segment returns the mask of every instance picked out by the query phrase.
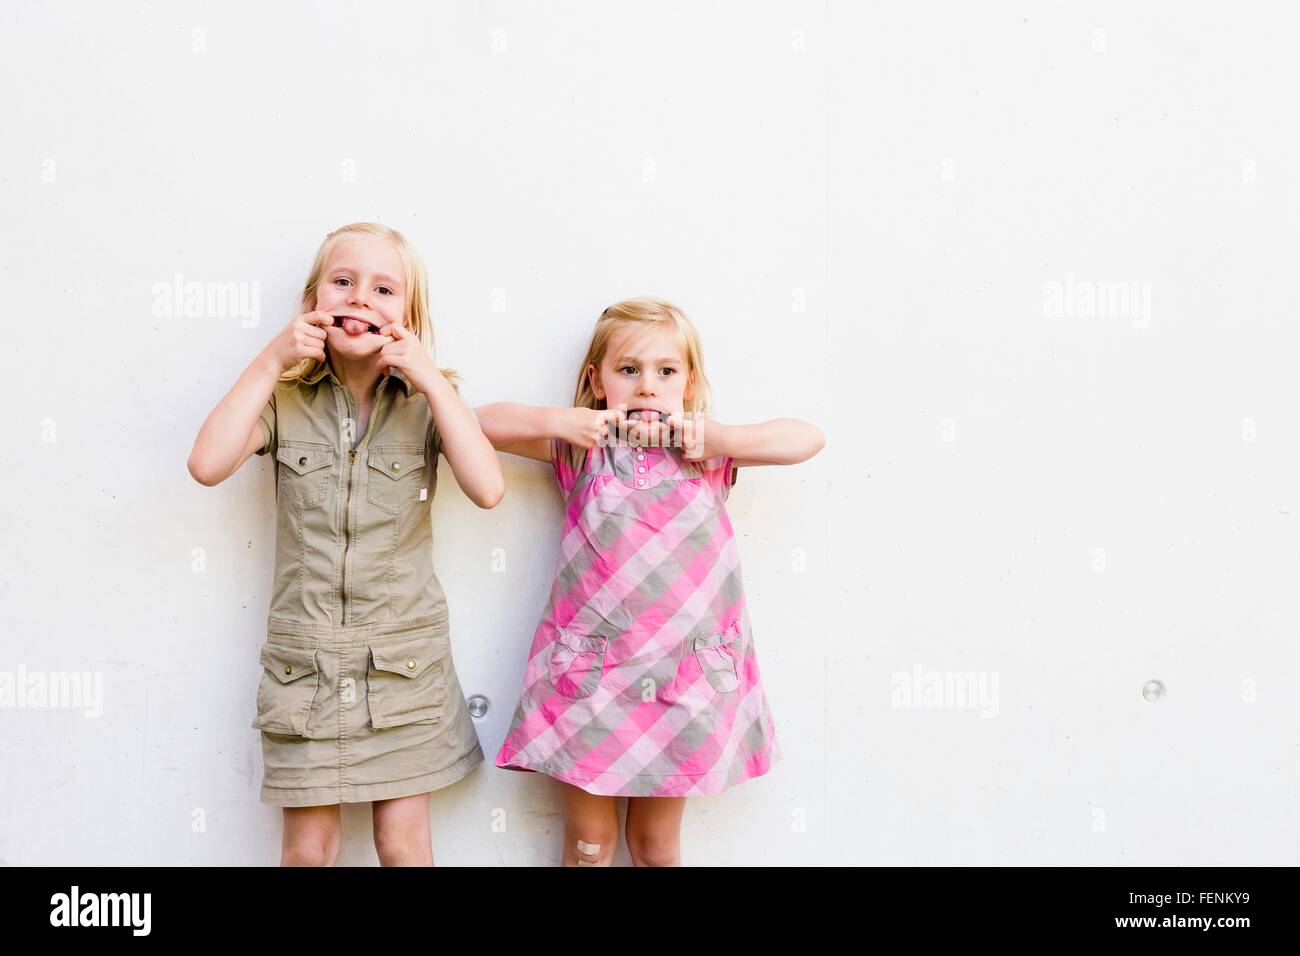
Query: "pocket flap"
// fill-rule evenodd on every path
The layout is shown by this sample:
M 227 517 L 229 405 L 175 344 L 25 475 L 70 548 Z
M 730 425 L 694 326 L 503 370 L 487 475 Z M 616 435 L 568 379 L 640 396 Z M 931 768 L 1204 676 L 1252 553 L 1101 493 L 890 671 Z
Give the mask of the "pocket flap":
M 740 635 L 739 624 L 734 622 L 719 630 L 697 632 L 693 644 L 693 649 L 699 650 L 733 644 Z
M 395 641 L 376 641 L 369 644 L 372 659 L 375 669 L 414 678 L 420 675 L 430 666 L 447 655 L 450 644 L 444 635 L 432 634 L 423 634 Z
M 423 468 L 425 463 L 423 450 L 406 448 L 381 448 L 377 447 L 370 450 L 367 461 L 370 467 L 382 473 L 392 480 L 398 480 Z
M 332 464 L 335 452 L 333 448 L 323 445 L 289 444 L 281 442 L 276 453 L 277 460 L 301 476 Z
M 557 643 L 576 652 L 595 651 L 602 649 L 609 639 L 605 636 L 593 635 L 584 635 L 561 628 L 557 628 Z
M 317 672 L 316 653 L 314 649 L 300 648 L 267 643 L 262 646 L 259 659 L 262 666 L 282 683 L 286 684 L 303 677 Z

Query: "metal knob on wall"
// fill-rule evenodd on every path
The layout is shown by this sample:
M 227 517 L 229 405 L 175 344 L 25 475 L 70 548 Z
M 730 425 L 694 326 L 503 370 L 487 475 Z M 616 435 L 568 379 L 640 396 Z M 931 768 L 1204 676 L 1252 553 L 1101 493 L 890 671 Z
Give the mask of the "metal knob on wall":
M 466 699 L 469 711 L 472 717 L 477 718 L 483 717 L 487 712 L 490 706 L 490 701 L 485 695 L 479 694 L 475 694 Z
M 1152 679 L 1145 684 L 1142 692 L 1145 699 L 1150 702 L 1154 702 L 1163 698 L 1166 692 L 1166 687 L 1162 680 Z

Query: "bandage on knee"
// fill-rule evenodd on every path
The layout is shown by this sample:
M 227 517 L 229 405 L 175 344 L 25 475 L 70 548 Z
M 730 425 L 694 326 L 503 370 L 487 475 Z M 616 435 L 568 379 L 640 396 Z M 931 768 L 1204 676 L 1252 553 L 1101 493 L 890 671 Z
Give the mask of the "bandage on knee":
M 601 844 L 586 843 L 579 838 L 576 842 L 577 852 L 586 855 L 599 855 L 601 848 Z M 585 861 L 579 861 L 580 864 Z

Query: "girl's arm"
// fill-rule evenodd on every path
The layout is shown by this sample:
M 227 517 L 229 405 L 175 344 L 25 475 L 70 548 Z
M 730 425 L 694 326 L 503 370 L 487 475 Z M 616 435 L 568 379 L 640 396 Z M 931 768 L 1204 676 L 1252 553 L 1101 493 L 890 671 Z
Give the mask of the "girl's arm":
M 513 403 L 500 402 L 479 407 L 475 411 L 484 434 L 495 449 L 546 462 L 551 460 L 551 438 L 554 433 L 554 417 L 561 409 L 545 407 L 536 407 Z
M 282 371 L 277 363 L 260 354 L 241 375 L 232 388 L 211 412 L 201 427 L 188 460 L 188 470 L 194 479 L 205 486 L 215 486 L 235 472 L 253 454 L 263 447 L 263 439 L 259 418 L 279 380 Z
M 489 509 L 495 507 L 502 499 L 505 489 L 500 461 L 479 422 L 446 377 L 439 372 L 429 376 L 427 387 L 421 389 L 432 410 L 443 454 L 447 459 L 462 490 L 480 508 Z
M 825 446 L 825 438 L 820 429 L 810 423 L 791 418 L 782 418 L 750 425 L 726 425 L 705 417 L 703 435 L 704 457 L 730 456 L 736 466 L 781 464 L 786 465 L 799 463 L 815 456 Z
M 495 449 L 546 462 L 551 462 L 551 439 L 560 438 L 576 446 L 590 448 L 609 433 L 609 427 L 620 418 L 619 410 L 600 410 L 577 407 L 562 408 L 529 406 L 515 403 L 501 402 L 479 407 L 475 410 L 484 434 Z
M 244 371 L 231 389 L 219 402 L 201 426 L 187 463 L 190 474 L 204 486 L 216 486 L 235 472 L 251 455 L 264 447 L 259 420 L 283 372 L 304 357 L 317 357 L 324 360 L 325 326 L 332 323 L 332 317 L 318 311 L 295 317 L 263 350 Z
M 381 348 L 378 364 L 379 370 L 396 369 L 403 372 L 414 388 L 421 392 L 430 406 L 441 452 L 447 459 L 462 491 L 480 508 L 489 509 L 495 507 L 503 497 L 505 488 L 499 459 L 468 406 L 464 402 L 456 389 L 436 365 L 432 357 L 412 331 L 402 324 L 389 324 L 380 331 L 391 340 Z

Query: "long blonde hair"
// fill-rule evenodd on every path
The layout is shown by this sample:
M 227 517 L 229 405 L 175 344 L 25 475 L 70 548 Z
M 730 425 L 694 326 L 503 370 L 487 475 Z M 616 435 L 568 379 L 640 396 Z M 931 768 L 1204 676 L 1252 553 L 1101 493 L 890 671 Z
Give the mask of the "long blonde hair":
M 634 327 L 647 334 L 664 327 L 672 327 L 686 360 L 688 380 L 693 386 L 690 398 L 684 399 L 684 411 L 687 415 L 708 413 L 710 403 L 710 387 L 703 368 L 702 343 L 697 330 L 681 309 L 662 299 L 645 296 L 619 301 L 606 308 L 597 320 L 586 354 L 580 367 L 573 399 L 573 408 L 605 409 L 605 400 L 596 397 L 588 372 L 590 366 L 601 368 L 614 333 Z M 570 447 L 568 451 L 569 463 L 576 469 L 581 467 L 588 450 L 580 447 Z
M 435 354 L 435 338 L 428 300 L 428 280 L 425 267 L 418 253 L 398 230 L 378 223 L 358 222 L 345 225 L 329 233 L 319 247 L 299 299 L 299 315 L 315 309 L 317 288 L 322 278 L 330 254 L 336 245 L 345 238 L 359 236 L 379 237 L 391 242 L 402 262 L 406 289 L 404 313 L 406 325 L 420 341 L 432 359 Z M 306 358 L 282 374 L 281 381 L 295 382 L 313 376 L 324 363 L 319 359 Z M 462 378 L 453 368 L 439 368 L 442 373 L 457 389 Z

